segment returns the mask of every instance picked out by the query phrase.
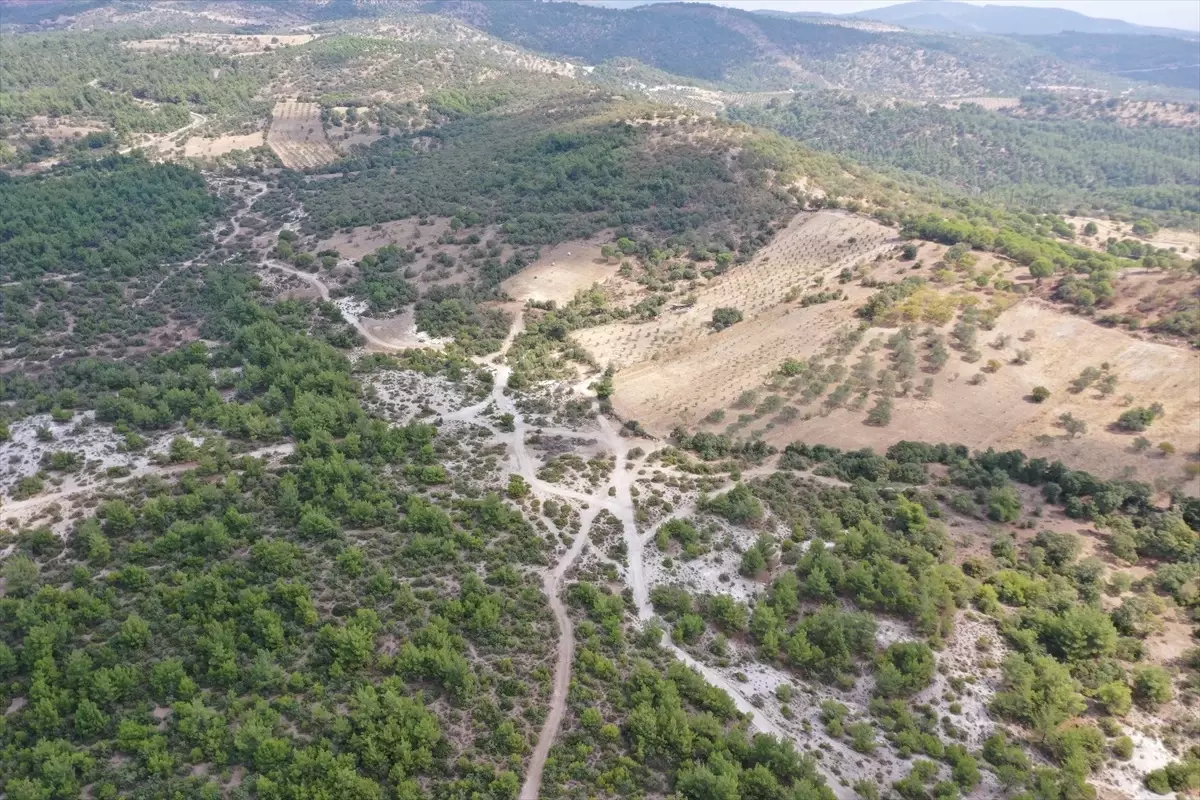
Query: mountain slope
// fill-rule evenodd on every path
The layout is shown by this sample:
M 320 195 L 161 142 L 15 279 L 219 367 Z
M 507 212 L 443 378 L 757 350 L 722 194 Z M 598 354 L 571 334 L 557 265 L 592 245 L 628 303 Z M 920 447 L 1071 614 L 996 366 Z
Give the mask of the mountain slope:
M 948 189 L 986 195 L 991 199 L 1020 206 L 1053 209 L 1069 206 L 1107 209 L 1135 207 L 1140 211 L 1177 212 L 1188 216 L 1200 212 L 1200 175 L 1195 164 L 1195 132 L 1186 129 L 1124 128 L 1107 122 L 1017 119 L 970 104 L 954 110 L 931 104 L 898 103 L 872 107 L 844 93 L 816 92 L 797 94 L 790 103 L 729 109 L 733 119 L 776 130 L 815 148 L 835 152 L 878 167 L 894 167 L 935 180 Z
M 1065 32 L 1048 36 L 1022 36 L 1021 40 L 1057 58 L 1085 69 L 1107 72 L 1131 80 L 1180 88 L 1200 92 L 1200 53 L 1196 42 L 1165 36 L 1105 34 Z M 1193 102 L 1200 97 L 1192 97 Z
M 1110 34 L 1164 35 L 1196 40 L 1196 32 L 1176 29 L 1142 26 L 1120 20 L 1091 17 L 1071 10 L 1048 7 L 1008 7 L 988 5 L 981 6 L 937 0 L 918 0 L 851 15 L 914 28 L 960 33 L 1003 35 L 1050 35 L 1069 31 Z
M 632 58 L 680 76 L 722 83 L 733 89 L 784 89 L 800 86 L 853 89 L 909 97 L 935 97 L 1017 93 L 1032 85 L 1101 85 L 1107 79 L 1067 65 L 1036 48 L 1009 41 L 872 31 L 790 17 L 776 17 L 698 3 L 664 3 L 624 10 L 566 3 L 478 2 L 471 0 L 439 0 L 423 5 L 425 11 L 452 17 L 527 48 L 597 63 L 616 58 Z

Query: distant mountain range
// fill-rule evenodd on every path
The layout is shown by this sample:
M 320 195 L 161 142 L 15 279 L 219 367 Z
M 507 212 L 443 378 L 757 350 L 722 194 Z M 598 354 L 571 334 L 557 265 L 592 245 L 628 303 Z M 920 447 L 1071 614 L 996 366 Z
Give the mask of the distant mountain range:
M 1053 35 L 1066 32 L 1109 34 L 1160 35 L 1200 41 L 1200 32 L 1173 28 L 1143 26 L 1116 19 L 1096 18 L 1065 9 L 1046 6 L 1016 6 L 976 5 L 950 0 L 916 0 L 852 14 L 833 14 L 817 12 L 762 10 L 755 13 L 778 17 L 821 19 L 828 21 L 846 20 L 852 18 L 877 21 L 904 27 L 951 33 L 997 35 Z M 673 1 L 669 0 L 561 0 L 616 9 L 627 9 Z
M 1200 33 L 1180 29 L 1142 26 L 1121 20 L 1090 17 L 1074 11 L 1051 7 L 975 5 L 947 0 L 916 0 L 850 15 L 855 17 L 876 20 L 906 27 L 958 33 L 1002 35 L 1051 35 L 1068 32 L 1107 34 L 1163 35 L 1195 40 L 1200 39 Z
M 699 2 L 644 2 L 633 8 L 618 0 L 585 3 L 496 0 L 426 0 L 417 7 L 426 12 L 452 17 L 531 50 L 601 64 L 613 59 L 633 59 L 661 71 L 739 91 L 782 90 L 799 87 L 838 89 L 911 99 L 974 96 L 1017 96 L 1042 87 L 1073 86 L 1116 94 L 1147 83 L 1165 87 L 1173 99 L 1192 103 L 1191 92 L 1200 87 L 1196 42 L 1175 30 L 1171 36 L 1152 35 L 1155 30 L 1117 21 L 1096 20 L 1060 9 L 978 7 L 956 2 L 916 2 L 893 6 L 857 16 L 749 11 Z M 907 29 L 914 17 L 930 21 L 933 11 L 958 24 L 958 28 L 928 31 Z M 975 12 L 980 12 L 992 27 L 965 33 Z M 993 10 L 1018 20 L 1010 23 L 990 16 Z M 1112 26 L 1126 32 L 1103 32 Z

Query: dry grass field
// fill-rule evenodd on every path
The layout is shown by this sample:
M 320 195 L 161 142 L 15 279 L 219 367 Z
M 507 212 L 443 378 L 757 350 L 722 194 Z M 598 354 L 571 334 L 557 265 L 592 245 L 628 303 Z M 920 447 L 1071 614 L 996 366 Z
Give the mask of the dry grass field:
M 404 249 L 410 245 L 419 250 L 414 261 L 403 269 L 405 276 L 423 290 L 436 285 L 444 286 L 464 283 L 476 277 L 476 271 L 466 257 L 478 248 L 485 248 L 498 237 L 495 228 L 484 229 L 480 234 L 481 243 L 477 245 L 442 243 L 438 241 L 450 228 L 450 219 L 443 217 L 428 217 L 423 225 L 417 217 L 369 226 L 362 226 L 339 232 L 325 239 L 312 243 L 311 248 L 314 252 L 336 250 L 342 260 L 338 270 L 337 280 L 342 283 L 352 282 L 357 274 L 357 268 L 349 264 L 390 244 Z M 499 245 L 499 257 L 502 261 L 512 256 L 512 248 L 506 245 Z M 453 266 L 447 266 L 441 256 L 447 257 L 453 261 Z
M 267 143 L 286 166 L 295 169 L 311 168 L 335 161 L 338 156 L 329 143 L 323 130 L 319 105 L 315 103 L 302 103 L 289 101 L 275 103 L 271 124 L 267 137 Z
M 960 442 L 973 447 L 1021 448 L 1032 454 L 1077 463 L 1107 477 L 1128 473 L 1130 463 L 1138 476 L 1178 483 L 1200 449 L 1200 354 L 1182 345 L 1158 342 L 1073 315 L 1030 293 L 1027 297 L 944 277 L 945 246 L 923 243 L 915 261 L 898 261 L 895 232 L 863 217 L 831 211 L 800 215 L 753 260 L 697 288 L 692 306 L 667 306 L 657 319 L 643 323 L 621 322 L 578 331 L 573 336 L 602 364 L 616 366 L 614 403 L 619 414 L 662 436 L 680 424 L 720 432 L 737 419 L 736 436 L 759 436 L 780 447 L 797 439 L 849 448 L 872 447 L 880 450 L 901 439 Z M 877 289 L 862 285 L 862 274 L 887 284 L 915 274 L 930 281 L 917 297 L 952 308 L 994 308 L 995 321 L 979 332 L 978 354 L 970 360 L 958 349 L 938 371 L 920 370 L 912 383 L 928 382 L 929 396 L 907 391 L 895 399 L 890 425 L 866 425 L 868 405 L 809 403 L 769 384 L 784 359 L 828 359 L 831 346 L 864 323 L 855 313 Z M 848 370 L 867 356 L 874 359 L 871 376 L 889 365 L 885 342 L 897 328 L 868 328 L 856 346 L 835 359 Z M 1153 445 L 1144 453 L 1134 454 L 1135 434 L 1117 431 L 1113 424 L 1126 408 L 1157 403 L 1167 410 L 1145 433 Z M 1044 294 L 1045 287 L 1034 287 L 1024 267 L 979 253 L 972 274 L 993 274 Z M 1095 388 L 1076 393 L 1069 386 L 1084 368 L 1107 365 L 1117 378 L 1117 389 L 1104 396 Z M 1188 292 L 1175 277 L 1157 273 L 1122 277 L 1122 284 L 1145 283 L 1131 297 Z M 552 299 L 553 292 L 535 295 L 537 281 L 559 277 L 543 264 L 541 273 L 524 273 L 508 282 L 536 299 Z M 715 307 L 740 308 L 745 320 L 717 333 L 709 325 Z M 1066 413 L 1086 423 L 1087 432 L 1071 438 L 1058 421 Z M 796 297 L 841 289 L 842 298 L 805 306 Z M 932 327 L 925 321 L 917 327 L 948 337 L 957 321 L 949 316 Z M 745 414 L 773 395 L 777 411 L 787 404 L 790 412 Z M 1039 405 L 1028 398 L 1036 385 L 1050 389 L 1051 397 Z M 845 267 L 857 274 L 844 285 L 837 278 Z M 1165 456 L 1156 446 L 1168 441 L 1177 452 Z M 725 418 L 705 423 L 705 417 L 720 410 Z M 742 408 L 747 393 L 755 393 L 756 401 Z M 553 299 L 570 297 L 565 287 Z
M 105 128 L 104 123 L 99 121 L 72 119 L 68 121 L 38 115 L 31 117 L 23 123 L 22 134 L 29 137 L 38 137 L 45 136 L 57 145 L 75 138 L 79 138 L 93 132 L 102 132 Z
M 553 301 L 561 305 L 571 301 L 579 291 L 589 289 L 593 284 L 602 283 L 617 274 L 618 264 L 608 262 L 600 256 L 599 238 L 590 240 L 566 242 L 544 251 L 538 261 L 502 283 L 503 290 L 514 299 L 522 302 L 532 300 L 540 302 Z
M 723 334 L 713 334 L 710 327 L 713 309 L 730 306 L 740 309 L 748 322 L 780 305 L 794 287 L 808 288 L 815 277 L 823 278 L 826 286 L 832 286 L 829 280 L 844 268 L 851 269 L 884 253 L 896 245 L 895 232 L 867 218 L 834 210 L 800 215 L 748 264 L 737 266 L 702 289 L 694 305 L 684 308 L 669 308 L 656 320 L 647 324 L 615 323 L 581 331 L 574 336 L 601 364 L 612 364 L 621 371 L 652 362 L 673 362 L 699 350 L 710 352 L 702 359 L 708 362 L 725 362 Z M 754 366 L 764 369 L 777 365 L 777 359 Z M 678 390 L 689 395 L 694 387 L 684 386 Z
M 1018 107 L 1020 103 L 1020 98 L 1014 97 L 965 97 L 939 103 L 942 107 L 956 109 L 966 104 L 976 104 L 989 111 L 998 111 Z
M 1200 354 L 1183 347 L 1144 341 L 1119 330 L 1104 328 L 1031 297 L 1002 313 L 988 339 L 1009 335 L 1014 344 L 1000 351 L 984 345 L 984 360 L 995 357 L 1005 365 L 979 386 L 968 383 L 983 362 L 968 365 L 955 356 L 935 378 L 930 399 L 899 398 L 890 424 L 881 428 L 864 424 L 865 412 L 842 408 L 785 424 L 762 423 L 764 438 L 779 447 L 798 439 L 846 448 L 872 447 L 881 450 L 900 440 L 961 442 L 975 448 L 1024 449 L 1028 454 L 1082 465 L 1095 473 L 1113 478 L 1132 462 L 1139 477 L 1181 478 L 1186 463 L 1200 451 Z M 1111 427 L 1127 406 L 1122 398 L 1131 394 L 1134 406 L 1162 402 L 1166 413 L 1143 434 L 1156 443 L 1169 440 L 1179 452 L 1169 457 L 1152 448 L 1139 457 L 1132 454 L 1135 434 L 1119 432 Z M 1099 367 L 1107 362 L 1120 380 L 1114 395 L 1104 398 L 1093 388 L 1074 394 L 1069 385 L 1087 366 Z M 1072 439 L 1056 422 L 1066 412 L 1087 423 L 1087 432 Z M 1052 394 L 1044 403 L 1034 403 L 1027 399 L 1035 386 L 1046 386 Z M 1010 363 L 1018 346 L 1032 351 L 1030 363 L 1019 366 Z M 890 331 L 868 331 L 867 339 Z M 1027 342 L 1018 341 L 1030 331 L 1035 335 Z M 1191 491 L 1200 490 L 1193 480 Z
M 740 323 L 718 333 L 705 333 L 689 347 L 674 350 L 669 357 L 651 358 L 616 372 L 614 406 L 622 417 L 639 421 L 651 432 L 664 436 L 676 425 L 694 425 L 711 411 L 728 407 L 745 391 L 757 388 L 785 358 L 809 358 L 825 346 L 853 313 L 854 303 L 842 301 L 803 309 L 780 305 L 747 322 Z
M 433 243 L 448 230 L 450 222 L 449 218 L 429 217 L 427 225 L 421 225 L 416 217 L 383 223 L 371 226 L 361 226 L 339 232 L 315 244 L 315 250 L 336 249 L 342 257 L 356 260 L 385 246 L 392 244 L 405 248 L 409 243 Z
M 1080 245 L 1101 251 L 1105 249 L 1108 238 L 1112 237 L 1119 240 L 1132 239 L 1146 242 L 1158 248 L 1173 248 L 1186 255 L 1200 253 L 1200 230 L 1162 228 L 1150 237 L 1141 237 L 1132 233 L 1130 223 L 1119 222 L 1102 218 L 1065 216 L 1064 219 L 1075 226 L 1077 233 L 1076 240 Z M 1099 230 L 1095 236 L 1084 236 L 1082 230 L 1089 222 L 1094 222 Z
M 333 126 L 327 133 L 332 145 L 341 151 L 347 153 L 356 145 L 368 146 L 382 137 L 379 125 L 369 107 L 361 106 L 354 108 L 359 120 L 355 122 L 346 121 L 340 126 Z M 332 111 L 345 116 L 351 109 L 346 106 L 333 107 Z
M 183 146 L 183 155 L 188 158 L 199 158 L 204 159 L 217 157 L 239 150 L 248 150 L 262 146 L 265 142 L 264 132 L 260 131 L 254 133 L 237 135 L 233 134 L 213 138 L 203 137 L 190 137 Z

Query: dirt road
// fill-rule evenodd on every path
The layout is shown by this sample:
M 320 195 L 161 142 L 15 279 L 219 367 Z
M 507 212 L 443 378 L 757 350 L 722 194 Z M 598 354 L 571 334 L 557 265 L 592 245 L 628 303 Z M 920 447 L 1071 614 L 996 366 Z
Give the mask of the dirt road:
M 551 496 L 581 503 L 581 529 L 557 564 L 543 572 L 543 584 L 559 633 L 549 709 L 528 766 L 519 800 L 536 800 L 540 796 L 545 764 L 565 718 L 575 650 L 573 626 L 561 593 L 565 578 L 588 545 L 590 528 L 601 509 L 609 511 L 621 521 L 629 562 L 623 569 L 636 606 L 638 619 L 645 623 L 654 618 L 644 566 L 643 551 L 653 532 L 638 533 L 631 490 L 636 470 L 626 469 L 631 444 L 608 417 L 598 417 L 599 432 L 588 432 L 613 454 L 616 462 L 607 482 L 588 493 L 550 484 L 537 478 L 537 459 L 524 444 L 528 427 L 505 388 L 512 369 L 503 361 L 518 333 L 523 329 L 523 316 L 519 314 L 493 364 L 485 365 L 494 372 L 493 390 L 488 400 L 448 416 L 453 419 L 487 427 L 506 445 L 515 472 L 529 483 L 535 496 Z M 757 711 L 738 685 L 675 645 L 664 632 L 662 643 L 681 661 L 701 673 L 709 683 L 729 693 L 739 711 L 750 716 L 753 728 L 787 740 L 789 733 Z M 483 413 L 491 405 L 501 413 L 513 413 L 514 431 L 497 431 Z M 830 784 L 837 796 L 846 800 L 852 796 L 831 776 Z

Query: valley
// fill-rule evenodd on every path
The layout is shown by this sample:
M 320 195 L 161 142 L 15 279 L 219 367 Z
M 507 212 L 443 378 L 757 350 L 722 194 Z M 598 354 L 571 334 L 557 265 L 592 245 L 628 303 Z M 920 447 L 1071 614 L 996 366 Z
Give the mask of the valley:
M 1200 163 L 1187 34 L 1037 7 L 1004 15 L 953 2 L 900 4 L 871 15 L 769 13 L 691 1 L 615 9 L 597 4 L 406 0 L 0 3 L 0 521 L 0 795 L 41 800 L 170 797 L 241 800 L 593 800 L 1146 800 L 1200 792 Z M 1106 46 L 1090 53 L 1064 19 Z

